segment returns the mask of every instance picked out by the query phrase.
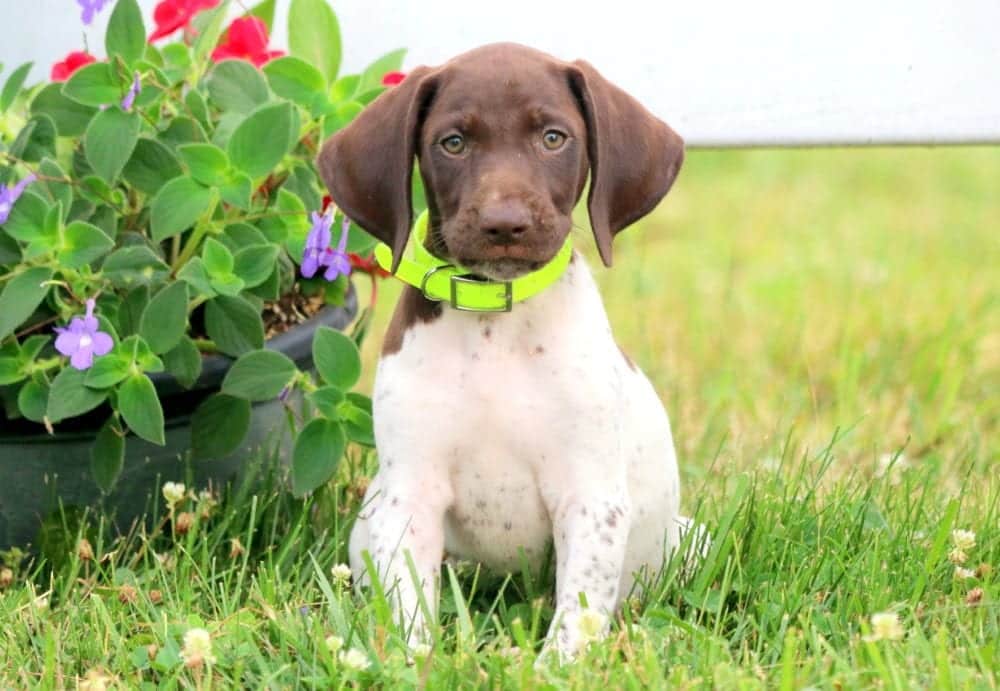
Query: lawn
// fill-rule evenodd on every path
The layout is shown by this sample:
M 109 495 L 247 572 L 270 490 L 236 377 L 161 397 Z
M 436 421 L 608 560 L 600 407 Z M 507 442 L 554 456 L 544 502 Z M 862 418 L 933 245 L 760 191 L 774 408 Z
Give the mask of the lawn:
M 118 539 L 106 533 L 99 516 L 88 516 L 74 533 L 53 530 L 42 560 L 3 555 L 9 571 L 0 571 L 0 688 L 146 687 L 249 688 L 331 687 L 522 688 L 997 688 L 1000 683 L 1000 268 L 1000 148 L 692 152 L 675 189 L 656 213 L 618 238 L 614 270 L 596 270 L 619 341 L 652 380 L 671 414 L 684 482 L 684 509 L 706 523 L 714 538 L 710 553 L 691 574 L 674 562 L 642 598 L 630 599 L 607 640 L 592 645 L 576 664 L 535 670 L 535 657 L 551 613 L 551 574 L 491 575 L 465 563 L 443 573 L 442 615 L 435 645 L 409 660 L 381 592 L 353 592 L 331 569 L 346 558 L 346 536 L 375 457 L 358 451 L 340 469 L 337 482 L 303 503 L 286 494 L 280 469 L 266 453 L 249 460 L 259 489 L 235 488 L 217 497 L 187 497 L 170 510 L 161 496 L 153 497 L 154 526 Z M 369 378 L 397 287 L 385 283 L 365 353 Z M 198 647 L 189 629 L 207 629 L 212 650 Z M 597 265 L 586 234 L 581 231 L 577 243 Z

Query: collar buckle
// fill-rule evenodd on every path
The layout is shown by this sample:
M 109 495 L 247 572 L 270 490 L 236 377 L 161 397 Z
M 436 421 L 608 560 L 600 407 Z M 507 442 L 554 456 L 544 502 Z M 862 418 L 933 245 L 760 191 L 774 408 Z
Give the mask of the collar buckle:
M 470 278 L 464 275 L 455 274 L 450 277 L 450 303 L 453 308 L 460 311 L 483 312 L 512 312 L 513 300 L 512 282 L 508 280 L 503 282 L 504 290 L 504 304 L 499 307 L 493 308 L 471 308 L 458 305 L 458 294 L 459 284 L 477 284 L 481 285 L 485 282 L 474 278 Z

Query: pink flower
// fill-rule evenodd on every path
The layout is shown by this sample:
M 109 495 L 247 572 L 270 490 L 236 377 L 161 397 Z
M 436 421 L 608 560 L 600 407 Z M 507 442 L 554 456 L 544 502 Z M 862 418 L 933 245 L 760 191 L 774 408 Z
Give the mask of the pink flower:
M 151 43 L 167 36 L 182 28 L 187 28 L 195 15 L 202 10 L 213 8 L 218 4 L 219 0 L 162 0 L 154 10 L 154 20 L 156 27 L 147 40 Z
M 404 72 L 396 71 L 389 71 L 382 78 L 382 86 L 389 87 L 397 85 L 405 79 L 406 75 Z
M 219 62 L 226 59 L 240 59 L 247 60 L 259 67 L 274 58 L 284 55 L 284 51 L 276 50 L 267 50 L 267 44 L 269 39 L 266 26 L 260 18 L 253 16 L 247 16 L 233 20 L 228 30 L 226 41 L 218 46 L 212 53 L 211 57 L 214 62 Z
M 77 70 L 86 65 L 96 61 L 95 57 L 84 51 L 75 51 L 68 54 L 63 61 L 54 64 L 51 69 L 50 76 L 51 80 L 55 82 L 60 82 L 65 81 Z

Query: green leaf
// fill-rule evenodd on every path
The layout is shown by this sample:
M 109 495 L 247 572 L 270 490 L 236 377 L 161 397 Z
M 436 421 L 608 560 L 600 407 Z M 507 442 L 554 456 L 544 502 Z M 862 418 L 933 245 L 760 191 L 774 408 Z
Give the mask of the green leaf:
M 60 203 L 64 212 L 64 218 L 70 211 L 73 201 L 73 190 L 70 183 L 60 181 L 68 179 L 66 174 L 58 164 L 52 158 L 46 158 L 40 164 L 39 171 L 46 179 L 38 181 L 39 187 L 47 193 L 47 199 L 52 203 Z
M 177 278 L 186 282 L 194 288 L 198 294 L 208 297 L 213 297 L 217 294 L 211 284 L 211 280 L 205 267 L 204 263 L 200 257 L 194 257 L 183 265 L 177 274 Z
M 203 15 L 204 20 L 199 27 L 199 32 L 193 46 L 194 61 L 199 63 L 203 61 L 216 46 L 223 32 L 225 19 L 228 11 L 229 0 L 224 0 L 217 7 Z
M 169 266 L 148 247 L 144 245 L 133 245 L 116 250 L 106 258 L 102 266 L 102 274 L 118 288 L 159 283 L 169 275 Z
M 202 258 L 206 269 L 210 276 L 224 276 L 233 272 L 234 262 L 234 258 L 232 254 L 225 245 L 213 238 L 207 238 L 204 243 L 202 251 Z
M 330 100 L 334 103 L 338 103 L 350 99 L 357 91 L 362 75 L 356 74 L 344 76 L 337 80 L 331 87 L 329 93 Z
M 273 31 L 273 24 L 276 4 L 276 0 L 264 0 L 248 10 L 245 16 L 255 16 L 261 19 L 267 28 L 269 36 Z
M 267 82 L 259 71 L 251 63 L 244 60 L 229 59 L 218 62 L 206 78 L 206 86 L 210 100 L 221 110 L 245 114 L 268 102 L 270 95 Z
M 327 384 L 331 384 L 343 390 L 348 390 L 356 384 L 361 375 L 361 360 L 357 346 L 351 338 L 329 327 L 321 326 L 315 331 L 312 347 L 313 360 L 317 370 Z
M 105 493 L 111 492 L 123 468 L 125 443 L 124 435 L 114 422 L 113 416 L 105 424 L 98 433 L 91 448 L 91 471 L 97 485 Z
M 339 409 L 340 404 L 345 400 L 344 392 L 337 387 L 328 385 L 319 388 L 309 393 L 308 398 L 322 416 L 332 420 L 339 420 L 341 417 Z
M 224 202 L 243 210 L 249 210 L 251 207 L 252 181 L 249 176 L 243 173 L 234 172 L 230 176 L 219 188 L 221 198 Z
M 187 326 L 187 315 L 188 299 L 187 284 L 181 280 L 169 284 L 157 293 L 150 301 L 144 310 L 139 324 L 139 334 L 149 345 L 153 353 L 164 353 L 175 347 L 183 336 Z
M 90 388 L 105 389 L 114 386 L 123 380 L 129 373 L 130 360 L 119 353 L 117 350 L 95 360 L 94 364 L 86 372 L 84 384 Z
M 107 62 L 94 62 L 76 70 L 62 88 L 62 92 L 66 97 L 84 105 L 96 107 L 118 103 L 122 98 L 124 90 L 112 64 Z
M 184 96 L 184 101 L 190 112 L 204 128 L 211 128 L 211 118 L 205 98 L 200 91 L 195 90 L 191 90 Z
M 14 357 L 0 357 L 0 386 L 5 386 L 16 383 L 25 378 L 21 360 Z
M 141 136 L 137 141 L 135 148 L 131 157 L 124 167 L 122 174 L 125 180 L 135 188 L 147 195 L 154 195 L 169 181 L 184 173 L 177 158 L 168 147 L 156 140 Z
M 363 110 L 364 106 L 355 101 L 347 101 L 337 105 L 332 112 L 323 119 L 323 136 L 325 138 L 345 127 L 357 117 Z
M 281 353 L 269 350 L 257 350 L 241 356 L 228 371 L 221 387 L 223 393 L 254 401 L 261 401 L 275 399 L 284 387 L 290 383 L 298 371 L 293 361 Z
M 55 423 L 65 419 L 75 417 L 91 410 L 103 402 L 108 394 L 108 390 L 91 388 L 85 385 L 87 371 L 67 366 L 53 380 L 48 401 L 46 416 L 51 422 Z
M 96 108 L 81 104 L 63 95 L 61 83 L 53 83 L 44 87 L 32 100 L 30 108 L 32 114 L 46 114 L 54 121 L 59 136 L 66 137 L 75 137 L 84 133 L 93 116 L 97 112 Z
M 178 152 L 188 169 L 192 178 L 206 186 L 221 185 L 227 181 L 227 172 L 230 166 L 228 157 L 223 150 L 211 144 L 192 143 L 179 146 Z
M 20 247 L 14 238 L 0 231 L 0 265 L 21 263 L 22 255 Z
M 356 94 L 360 95 L 373 90 L 382 88 L 382 80 L 386 73 L 400 70 L 407 51 L 403 49 L 399 49 L 381 56 L 370 64 L 362 73 L 357 89 Z
M 40 113 L 35 115 L 27 122 L 10 148 L 11 155 L 29 162 L 36 162 L 48 157 L 54 157 L 56 153 L 56 141 L 57 131 L 53 119 L 47 114 Z
M 312 65 L 299 58 L 291 56 L 286 56 L 269 61 L 262 69 L 267 78 L 272 90 L 280 97 L 288 99 L 310 110 L 316 100 L 323 97 L 326 85 L 323 75 Z
M 239 295 L 243 290 L 245 285 L 243 280 L 231 273 L 211 277 L 209 282 L 213 290 L 219 294 L 234 297 Z
M 346 444 L 344 432 L 340 424 L 334 421 L 318 418 L 309 422 L 298 435 L 293 451 L 292 466 L 292 476 L 293 494 L 300 496 L 316 489 L 331 479 L 343 455 Z
M 21 65 L 10 74 L 6 81 L 0 94 L 0 113 L 6 111 L 11 105 L 20 91 L 27 76 L 33 66 L 33 62 L 28 62 Z
M 134 113 L 126 113 L 115 105 L 97 114 L 87 128 L 84 138 L 84 147 L 87 159 L 96 173 L 109 183 L 113 183 L 133 153 L 137 143 L 140 126 L 140 117 Z
M 147 285 L 139 285 L 125 296 L 115 316 L 117 330 L 121 337 L 126 337 L 137 333 L 142 313 L 149 300 L 150 290 Z
M 19 410 L 24 417 L 34 422 L 42 423 L 45 417 L 50 388 L 47 382 L 37 374 L 36 377 L 22 386 L 18 394 L 17 402 Z
M 9 236 L 26 243 L 36 242 L 46 238 L 46 219 L 51 207 L 42 197 L 34 193 L 33 187 L 39 183 L 35 182 L 23 193 L 15 203 L 3 228 Z M 54 241 L 55 237 L 48 240 Z
M 186 143 L 207 141 L 207 136 L 202 125 L 192 118 L 184 116 L 176 116 L 170 119 L 170 123 L 165 130 L 159 134 L 159 139 L 165 144 L 173 148 Z
M 202 357 L 200 352 L 192 339 L 184 335 L 174 348 L 163 354 L 163 359 L 167 372 L 171 374 L 183 388 L 190 389 L 200 376 L 202 369 Z
M 50 286 L 42 284 L 52 278 L 53 273 L 51 269 L 43 267 L 34 267 L 26 270 L 8 281 L 6 286 L 0 296 L 0 342 L 16 330 L 35 310 L 47 294 Z
M 264 244 L 245 247 L 235 254 L 233 272 L 242 279 L 246 287 L 254 287 L 264 282 L 273 272 L 278 257 L 279 246 L 271 244 Z
M 182 176 L 171 180 L 163 186 L 151 202 L 151 233 L 154 240 L 158 242 L 177 234 L 192 226 L 207 209 L 212 197 L 210 189 L 200 184 L 190 177 Z
M 114 242 L 100 228 L 82 221 L 74 221 L 67 226 L 64 231 L 64 247 L 59 253 L 59 260 L 61 264 L 69 268 L 78 268 L 94 261 L 109 252 L 114 247 Z
M 230 160 L 235 167 L 253 178 L 264 176 L 272 170 L 288 152 L 294 143 L 291 137 L 292 105 L 286 101 L 262 106 L 253 112 L 237 126 L 229 140 L 227 148 Z
M 219 296 L 205 303 L 205 324 L 208 335 L 223 353 L 235 357 L 263 347 L 264 339 L 263 324 L 258 310 L 244 299 L 237 297 Z
M 288 16 L 288 43 L 291 55 L 301 58 L 318 68 L 328 82 L 335 80 L 339 70 L 341 58 L 341 37 L 339 25 L 336 15 L 326 0 L 292 0 Z
M 159 372 L 165 370 L 162 360 L 153 353 L 148 343 L 139 334 L 134 334 L 122 341 L 116 351 L 129 359 L 129 367 L 134 367 L 144 372 Z
M 251 413 L 251 404 L 248 400 L 224 394 L 215 394 L 204 400 L 197 408 L 192 418 L 191 441 L 193 456 L 197 459 L 222 459 L 237 450 L 245 437 L 250 425 Z
M 143 56 L 146 45 L 145 29 L 140 8 L 136 0 L 118 0 L 110 17 L 105 37 L 105 48 L 108 56 L 120 56 L 126 64 L 130 65 Z
M 348 438 L 352 441 L 366 446 L 373 447 L 375 446 L 373 423 L 372 415 L 364 410 L 353 406 L 345 406 L 341 413 L 343 425 Z
M 146 374 L 132 374 L 118 387 L 118 410 L 131 431 L 150 442 L 160 445 L 165 444 L 164 431 L 164 419 L 161 405 L 152 382 Z

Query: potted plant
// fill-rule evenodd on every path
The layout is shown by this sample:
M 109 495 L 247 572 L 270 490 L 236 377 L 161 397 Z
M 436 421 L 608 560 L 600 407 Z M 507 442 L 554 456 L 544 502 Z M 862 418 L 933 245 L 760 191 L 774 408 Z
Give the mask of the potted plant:
M 349 277 L 353 265 L 376 275 L 368 258 L 375 242 L 325 201 L 314 163 L 317 147 L 396 79 L 403 52 L 388 54 L 360 74 L 339 76 L 340 38 L 337 19 L 325 0 L 292 0 L 289 12 L 289 55 L 267 48 L 275 2 L 267 0 L 229 23 L 227 0 L 163 0 L 155 10 L 156 27 L 148 33 L 136 0 L 77 0 L 85 24 L 99 11 L 110 11 L 103 60 L 78 51 L 53 67 L 51 82 L 24 88 L 30 64 L 10 71 L 0 92 L 0 473 L 0 548 L 30 540 L 42 517 L 61 502 L 84 506 L 108 495 L 120 523 L 131 521 L 158 480 L 183 477 L 185 463 L 197 482 L 226 479 L 240 468 L 248 452 L 282 427 L 293 430 L 292 483 L 296 493 L 306 493 L 328 480 L 348 441 L 371 445 L 370 401 L 351 390 L 361 374 L 356 342 L 342 332 L 358 308 Z

